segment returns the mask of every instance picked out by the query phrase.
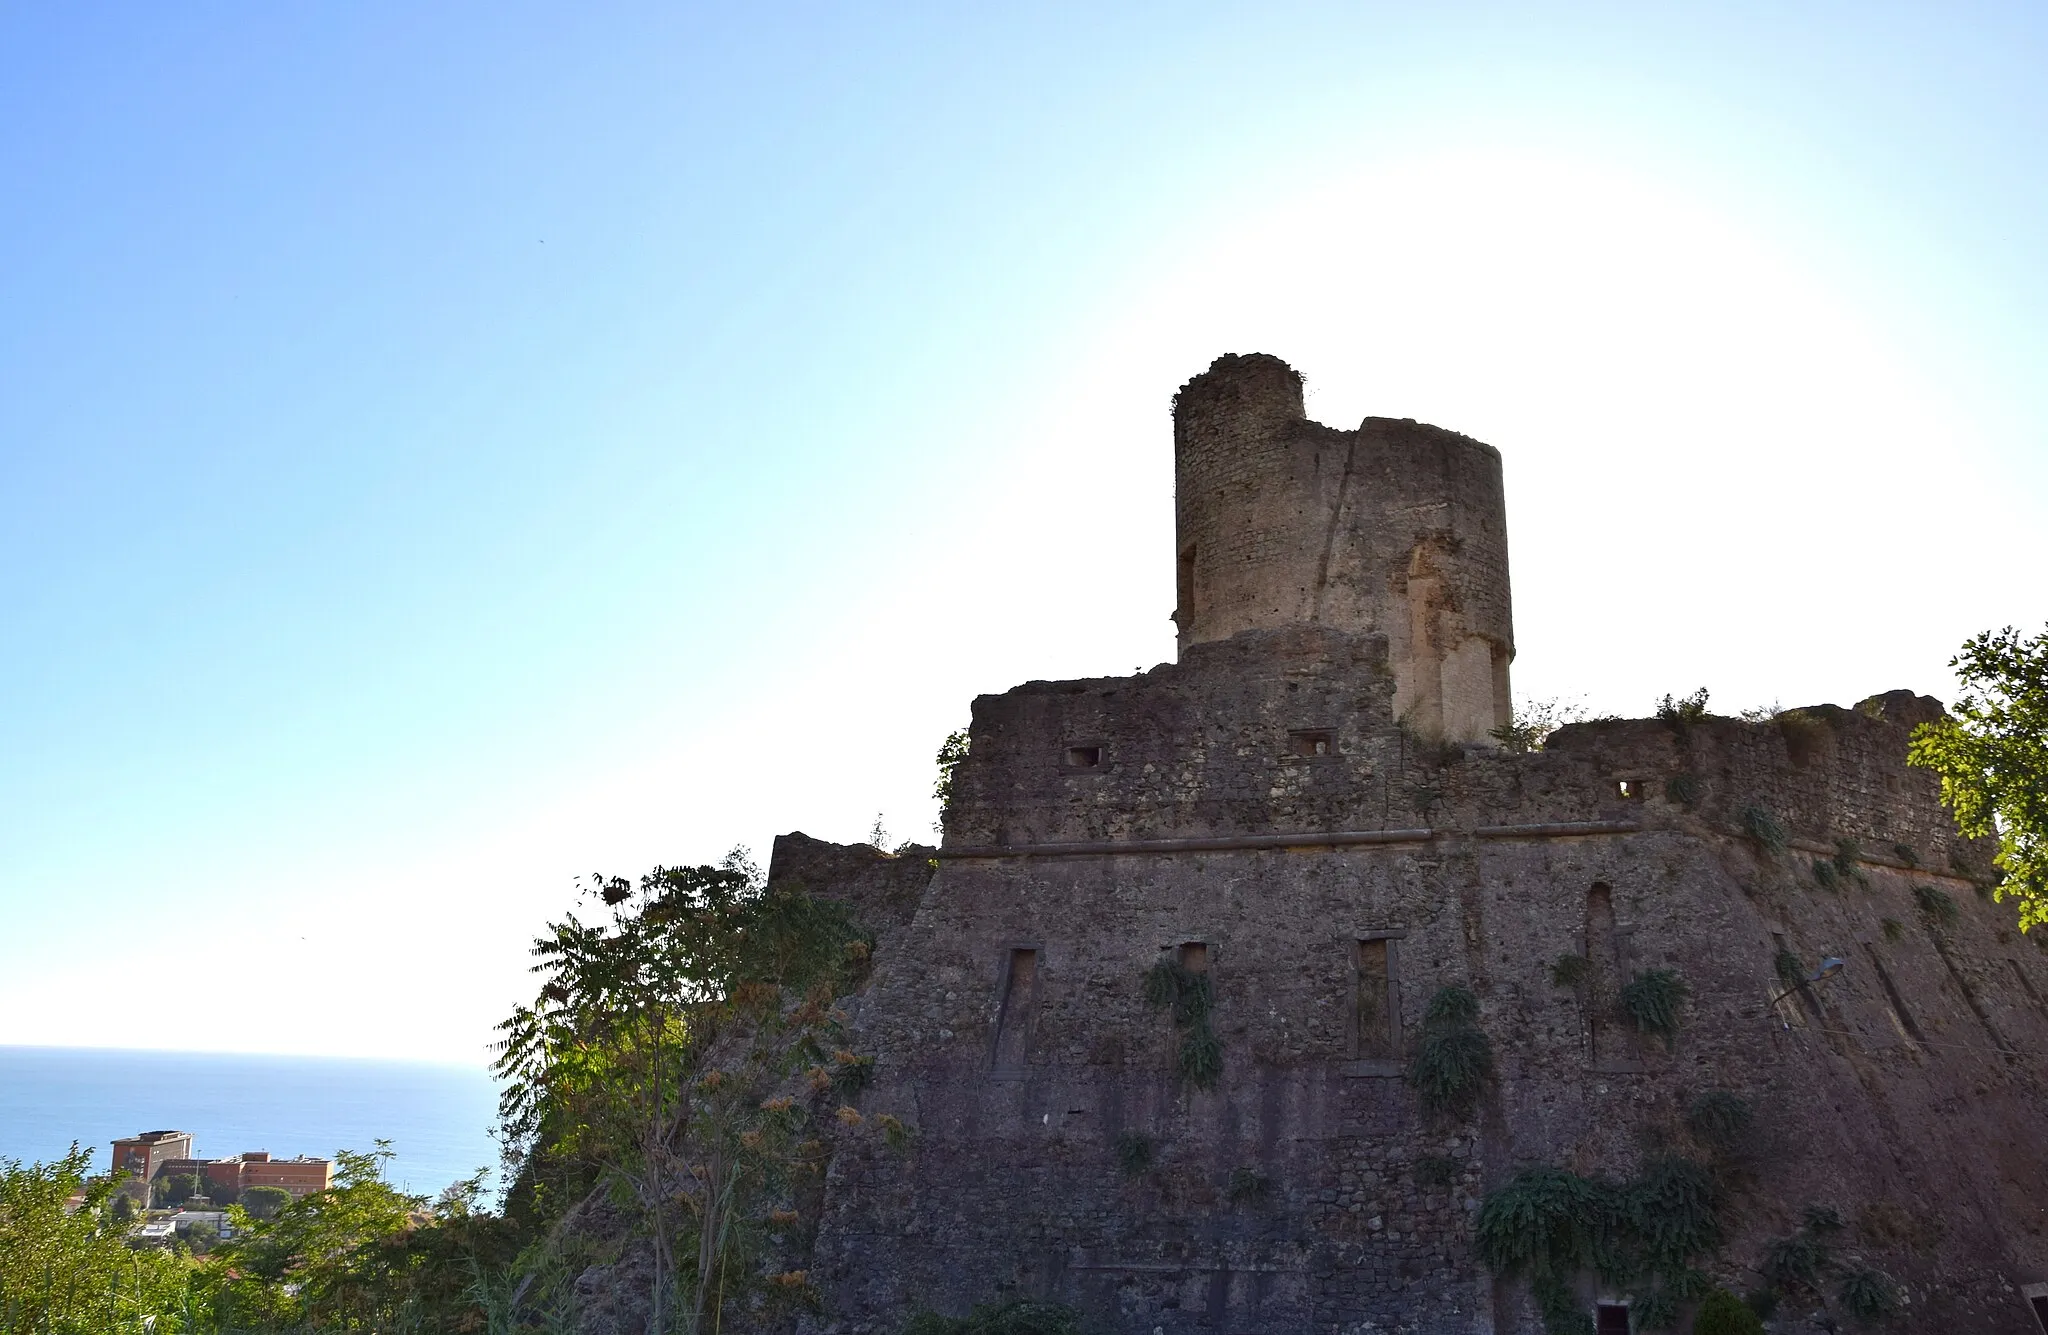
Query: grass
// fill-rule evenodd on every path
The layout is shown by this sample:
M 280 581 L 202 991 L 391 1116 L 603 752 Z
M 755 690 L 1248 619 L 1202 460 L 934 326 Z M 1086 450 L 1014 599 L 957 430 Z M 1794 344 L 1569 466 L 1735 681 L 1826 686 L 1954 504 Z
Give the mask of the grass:
M 1885 917 L 1881 919 L 1881 930 L 1886 942 L 1895 943 L 1903 939 L 1905 935 L 1905 927 L 1898 919 Z
M 1760 852 L 1774 856 L 1782 854 L 1788 846 L 1789 833 L 1781 818 L 1767 806 L 1753 802 L 1742 808 L 1738 816 L 1745 834 Z
M 1642 1033 L 1661 1037 L 1668 1048 L 1672 1047 L 1680 1027 L 1680 1013 L 1689 989 L 1674 969 L 1654 969 L 1637 973 L 1620 991 L 1619 1004 L 1622 1014 Z

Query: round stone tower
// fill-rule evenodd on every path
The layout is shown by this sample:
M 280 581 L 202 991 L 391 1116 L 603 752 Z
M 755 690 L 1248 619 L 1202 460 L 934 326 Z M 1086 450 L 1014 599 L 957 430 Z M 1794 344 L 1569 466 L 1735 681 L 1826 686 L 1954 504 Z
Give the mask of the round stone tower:
M 1174 402 L 1179 643 L 1182 648 L 1246 631 L 1306 623 L 1387 636 L 1397 715 L 1419 735 L 1453 741 L 1483 742 L 1511 717 L 1509 669 L 1513 648 L 1502 468 L 1499 451 L 1462 435 L 1409 420 L 1367 418 L 1355 431 L 1340 431 L 1306 420 L 1300 375 L 1277 357 L 1227 354 L 1181 388 Z

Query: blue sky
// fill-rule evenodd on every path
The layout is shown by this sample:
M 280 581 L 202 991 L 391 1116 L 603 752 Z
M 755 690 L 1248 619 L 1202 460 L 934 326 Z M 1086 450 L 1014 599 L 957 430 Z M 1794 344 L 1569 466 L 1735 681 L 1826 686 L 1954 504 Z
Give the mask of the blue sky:
M 929 829 L 931 754 L 974 696 L 1030 678 L 1123 672 L 1172 657 L 1170 394 L 1218 352 L 1270 350 L 1308 374 L 1312 415 L 1342 426 L 1369 412 L 1434 420 L 1499 445 L 1507 460 L 1521 693 L 1630 713 L 1704 683 L 1720 707 L 1852 699 L 1896 685 L 1949 694 L 1946 659 L 1976 629 L 2048 621 L 2045 360 L 2048 18 L 2024 6 L 1372 6 L 772 7 L 194 4 L 0 7 L 0 1030 L 0 1040 L 475 1058 L 524 982 L 521 945 L 585 873 L 709 858 L 789 829 L 855 840 L 880 812 L 899 837 Z M 228 988 L 143 1035 L 130 1026 L 138 997 L 216 977 Z

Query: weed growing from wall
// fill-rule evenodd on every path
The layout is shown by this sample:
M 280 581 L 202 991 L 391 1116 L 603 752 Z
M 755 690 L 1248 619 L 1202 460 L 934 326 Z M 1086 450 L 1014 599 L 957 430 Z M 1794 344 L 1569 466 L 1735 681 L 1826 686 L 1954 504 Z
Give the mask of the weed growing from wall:
M 1894 855 L 1909 868 L 1916 868 L 1919 864 L 1919 857 L 1917 851 L 1913 846 L 1903 843 L 1895 843 L 1892 847 Z
M 1155 1157 L 1155 1144 L 1150 1136 L 1136 1130 L 1126 1130 L 1118 1135 L 1114 1143 L 1114 1152 L 1119 1173 L 1126 1179 L 1135 1179 L 1141 1177 L 1150 1169 Z
M 958 767 L 968 756 L 970 747 L 969 730 L 964 728 L 949 734 L 944 740 L 936 756 L 937 772 L 933 794 L 939 805 L 942 817 L 949 808 L 954 795 L 954 780 Z
M 1696 806 L 1704 794 L 1704 783 L 1696 773 L 1682 772 L 1668 777 L 1665 786 L 1666 801 L 1689 808 Z
M 1782 854 L 1788 846 L 1789 834 L 1781 818 L 1767 806 L 1753 801 L 1742 808 L 1738 816 L 1745 834 L 1760 852 L 1774 856 Z
M 1448 986 L 1439 990 L 1432 998 L 1423 1016 L 1422 1033 L 1407 1073 L 1408 1082 L 1416 1089 L 1425 1112 L 1436 1117 L 1465 1117 L 1485 1084 L 1494 1072 L 1490 1040 L 1478 1026 L 1479 1003 L 1472 993 L 1462 987 Z
M 1782 984 L 1788 988 L 1796 988 L 1806 981 L 1807 969 L 1797 954 L 1786 948 L 1780 947 L 1774 958 L 1774 969 Z
M 1191 971 L 1177 960 L 1164 957 L 1147 970 L 1143 982 L 1145 1000 L 1155 1009 L 1170 1009 L 1181 1040 L 1177 1056 L 1177 1069 L 1181 1079 L 1199 1089 L 1213 1088 L 1222 1071 L 1222 1046 L 1213 1029 L 1211 1016 L 1214 1004 L 1213 982 L 1208 974 Z
M 1686 1111 L 1686 1127 L 1701 1144 L 1720 1154 L 1731 1154 L 1740 1147 L 1753 1122 L 1753 1115 L 1748 1101 L 1728 1090 L 1709 1090 L 1693 1099 Z
M 1927 884 L 1913 886 L 1912 893 L 1921 918 L 1930 928 L 1945 929 L 1953 926 L 1959 918 L 1958 906 L 1952 896 L 1935 886 Z
M 1860 1320 L 1875 1320 L 1893 1315 L 1899 1306 L 1896 1284 L 1883 1272 L 1867 1267 L 1856 1267 L 1844 1273 L 1837 1292 L 1838 1299 L 1848 1312 Z
M 1715 1184 L 1705 1167 L 1677 1155 L 1652 1158 L 1637 1179 L 1624 1183 L 1588 1178 L 1549 1166 L 1529 1168 L 1486 1197 L 1475 1224 L 1474 1245 L 1479 1258 L 1497 1277 L 1528 1277 L 1550 1335 L 1588 1329 L 1585 1315 L 1572 1298 L 1572 1285 L 1582 1271 L 1591 1270 L 1611 1285 L 1641 1287 L 1637 1314 L 1675 1322 L 1678 1304 L 1704 1294 L 1709 1285 L 1692 1263 L 1718 1248 L 1722 1235 Z
M 1619 1006 L 1622 1013 L 1642 1034 L 1660 1036 L 1669 1051 L 1673 1046 L 1680 1026 L 1680 1012 L 1688 993 L 1687 987 L 1674 969 L 1654 969 L 1637 973 L 1620 991 Z
M 1887 943 L 1895 943 L 1903 939 L 1905 932 L 1903 924 L 1897 919 L 1886 917 L 1881 920 L 1881 931 Z
M 1559 957 L 1551 966 L 1550 973 L 1553 984 L 1560 988 L 1575 988 L 1589 981 L 1593 972 L 1591 962 L 1586 956 L 1575 953 L 1567 953 Z

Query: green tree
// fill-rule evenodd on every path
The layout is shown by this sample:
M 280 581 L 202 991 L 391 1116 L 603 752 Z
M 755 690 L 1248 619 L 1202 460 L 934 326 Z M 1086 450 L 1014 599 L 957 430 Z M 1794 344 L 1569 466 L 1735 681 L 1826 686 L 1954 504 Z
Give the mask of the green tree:
M 1942 796 L 1966 837 L 1998 837 L 1997 866 L 2003 877 L 1992 893 L 1997 899 L 2016 898 L 2022 931 L 2048 920 L 2048 630 L 2030 639 L 2011 627 L 1973 637 L 1952 662 L 1965 688 L 1949 716 L 1920 726 L 1909 741 L 1909 761 L 1939 774 Z
M 267 1221 L 275 1218 L 293 1202 L 292 1194 L 279 1186 L 254 1186 L 242 1192 L 240 1204 L 254 1221 Z
M 814 1092 L 857 1087 L 869 1067 L 843 1047 L 825 1057 L 839 1031 L 831 1000 L 864 965 L 869 947 L 842 905 L 812 899 L 793 887 L 768 887 L 731 857 L 723 867 L 660 867 L 638 880 L 595 877 L 587 888 L 601 900 L 609 919 L 587 924 L 572 914 L 535 943 L 536 970 L 545 981 L 533 1006 L 521 1007 L 503 1025 L 497 1071 L 506 1082 L 503 1106 L 508 1142 L 525 1147 L 525 1164 L 509 1198 L 514 1211 L 525 1193 L 551 1189 L 566 1195 L 604 1183 L 636 1207 L 652 1256 L 650 1332 L 715 1327 L 717 1313 L 750 1286 L 770 1297 L 769 1278 L 749 1268 L 767 1205 L 822 1147 L 799 1136 L 812 1113 L 779 1089 L 808 1063 Z M 534 1212 L 557 1215 L 568 1203 L 560 1198 Z M 780 1276 L 780 1297 L 801 1282 Z
M 200 1179 L 195 1174 L 175 1174 L 161 1177 L 156 1181 L 154 1195 L 156 1204 L 161 1207 L 173 1207 L 182 1205 L 187 1199 L 200 1192 Z
M 130 1249 L 125 1242 L 126 1227 L 111 1225 L 107 1199 L 114 1187 L 111 1181 L 86 1182 L 92 1154 L 75 1146 L 57 1162 L 28 1164 L 0 1158 L 0 1330 L 53 1335 L 102 1335 L 106 1332 L 140 1329 L 143 1317 L 155 1317 L 158 1332 L 176 1332 L 185 1328 L 170 1314 L 180 1306 L 185 1289 L 186 1262 L 164 1251 Z

